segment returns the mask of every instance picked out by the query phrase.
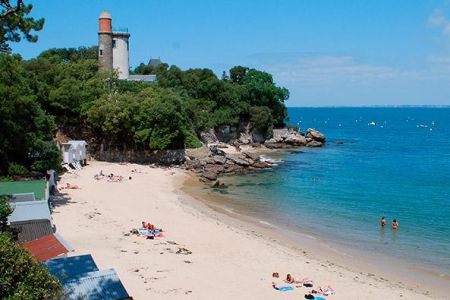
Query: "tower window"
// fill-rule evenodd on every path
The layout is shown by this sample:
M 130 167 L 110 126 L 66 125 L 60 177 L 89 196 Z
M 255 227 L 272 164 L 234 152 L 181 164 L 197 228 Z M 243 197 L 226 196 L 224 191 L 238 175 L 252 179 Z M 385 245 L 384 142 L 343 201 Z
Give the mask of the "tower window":
M 116 48 L 116 41 L 117 40 L 113 39 L 112 44 L 112 48 Z
M 101 48 L 99 51 L 99 55 L 102 56 L 103 56 L 103 50 Z

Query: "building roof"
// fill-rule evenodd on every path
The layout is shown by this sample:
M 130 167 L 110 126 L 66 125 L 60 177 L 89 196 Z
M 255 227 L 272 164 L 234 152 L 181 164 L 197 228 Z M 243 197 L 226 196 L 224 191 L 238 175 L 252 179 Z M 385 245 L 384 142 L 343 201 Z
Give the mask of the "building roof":
M 158 59 L 150 59 L 148 64 L 152 66 L 158 66 L 163 63 L 161 61 L 158 57 Z
M 10 226 L 18 231 L 18 239 L 19 243 L 22 243 L 34 240 L 53 233 L 53 229 L 49 219 L 42 219 L 40 220 L 33 220 L 14 222 L 11 223 Z
M 68 281 L 63 284 L 66 291 L 70 299 L 79 299 L 102 300 L 131 299 L 120 280 L 114 269 L 108 269 L 104 270 L 89 272 L 80 277 Z
M 112 19 L 112 18 L 109 12 L 107 11 L 102 11 L 99 17 L 99 19 Z
M 11 207 L 14 209 L 12 213 L 8 218 L 8 220 L 10 223 L 22 221 L 36 220 L 40 220 L 45 219 L 51 220 L 50 210 L 47 200 L 38 200 L 36 201 L 14 202 L 10 203 Z
M 21 245 L 26 249 L 37 259 L 41 261 L 47 260 L 68 253 L 69 251 L 55 236 L 54 234 L 49 234 L 35 240 L 26 242 Z
M 68 144 L 74 145 L 76 146 L 80 145 L 84 146 L 88 144 L 87 143 L 85 140 L 71 140 L 67 142 L 69 143 Z
M 99 270 L 93 259 L 91 255 L 82 255 L 78 256 L 57 258 L 56 258 L 45 261 L 44 263 L 47 267 L 50 273 L 59 279 L 63 283 L 83 276 L 87 273 L 97 271 Z
M 0 185 L 0 195 L 9 195 L 21 193 L 27 193 L 34 192 L 36 199 L 45 199 L 46 180 L 33 180 L 31 181 L 23 181 L 1 182 Z
M 128 79 L 127 80 L 131 81 L 135 81 L 152 82 L 156 82 L 157 78 L 156 75 L 143 75 L 137 74 L 135 75 L 129 75 Z

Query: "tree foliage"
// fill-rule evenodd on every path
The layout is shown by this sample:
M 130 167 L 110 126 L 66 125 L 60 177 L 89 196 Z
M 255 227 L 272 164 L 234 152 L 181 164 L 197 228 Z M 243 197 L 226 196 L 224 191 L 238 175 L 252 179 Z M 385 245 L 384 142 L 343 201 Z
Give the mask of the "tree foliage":
M 63 289 L 58 280 L 49 273 L 46 267 L 32 257 L 30 253 L 15 242 L 10 228 L 7 223 L 8 216 L 14 211 L 10 206 L 6 197 L 0 197 L 0 299 L 59 299 L 63 294 Z
M 119 80 L 114 72 L 98 72 L 97 47 L 81 48 L 49 49 L 33 59 L 25 61 L 18 56 L 0 55 L 0 127 L 7 129 L 0 132 L 0 169 L 3 174 L 14 173 L 26 173 L 22 166 L 29 170 L 43 170 L 57 166 L 60 160 L 59 152 L 52 140 L 52 129 L 71 127 L 85 130 L 90 140 L 103 145 L 125 149 L 149 150 L 175 149 L 200 146 L 198 136 L 203 130 L 228 126 L 236 132 L 243 123 L 250 121 L 251 127 L 268 136 L 272 127 L 283 126 L 287 115 L 285 103 L 289 95 L 287 90 L 275 84 L 271 74 L 242 66 L 233 67 L 219 78 L 211 69 L 195 69 L 181 70 L 178 66 L 141 64 L 132 72 L 139 74 L 157 74 L 157 83 L 138 82 Z
M 12 42 L 20 42 L 23 36 L 28 42 L 37 42 L 38 36 L 33 34 L 33 31 L 38 31 L 42 29 L 44 24 L 44 19 L 35 19 L 28 16 L 32 10 L 33 6 L 30 4 L 26 5 L 22 0 L 17 0 L 14 4 L 12 0 L 0 0 L 0 52 L 7 53 L 11 51 L 9 43 Z
M 54 167 L 59 163 L 60 157 L 58 150 L 52 140 L 52 132 L 56 126 L 54 118 L 45 111 L 38 102 L 32 88 L 33 80 L 25 70 L 23 61 L 17 56 L 2 54 L 0 57 L 0 128 L 3 128 L 0 132 L 0 173 L 6 174 L 10 163 L 17 163 L 33 170 L 40 171 L 44 171 L 49 167 Z

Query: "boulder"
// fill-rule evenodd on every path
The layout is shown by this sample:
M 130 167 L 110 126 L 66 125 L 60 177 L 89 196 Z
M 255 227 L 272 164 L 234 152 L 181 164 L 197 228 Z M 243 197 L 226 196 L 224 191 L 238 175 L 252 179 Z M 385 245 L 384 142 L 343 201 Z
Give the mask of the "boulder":
M 266 163 L 268 162 L 261 161 L 257 161 L 252 165 L 254 168 L 263 169 L 261 168 L 266 168 L 270 167 L 270 164 Z
M 313 140 L 306 144 L 307 147 L 322 147 L 323 145 L 324 144 L 318 141 Z
M 250 165 L 249 162 L 248 162 L 243 158 L 239 156 L 234 155 L 230 155 L 227 157 L 235 163 L 235 164 L 243 166 L 248 166 Z
M 213 172 L 205 171 L 204 170 L 201 176 L 207 179 L 212 181 L 217 180 L 218 174 Z
M 222 165 L 218 165 L 211 164 L 204 166 L 203 170 L 207 172 L 212 172 L 218 174 L 219 174 L 224 171 L 224 167 Z
M 285 142 L 286 143 L 290 145 L 297 146 L 305 146 L 307 143 L 306 138 L 300 134 L 298 133 L 292 132 L 286 137 Z
M 238 138 L 239 143 L 244 144 L 249 144 L 253 142 L 252 139 L 252 135 L 250 133 L 246 133 L 242 132 L 241 134 L 240 132 L 239 140 Z
M 251 159 L 255 161 L 259 160 L 259 154 L 250 152 L 243 152 L 243 153 L 246 157 Z
M 213 145 L 209 147 L 210 150 L 212 154 L 216 155 L 225 156 L 226 154 L 223 150 L 219 149 L 218 145 Z
M 225 156 L 215 155 L 212 157 L 212 161 L 213 160 L 215 164 L 219 164 L 221 165 L 225 164 L 226 160 L 226 157 Z
M 201 162 L 198 160 L 186 160 L 184 165 L 186 169 L 191 169 L 193 170 L 202 168 Z
M 320 132 L 314 129 L 310 128 L 308 128 L 307 133 L 307 137 L 311 138 L 316 141 L 323 142 L 321 143 L 325 142 L 325 136 Z
M 215 133 L 213 129 L 210 129 L 204 132 L 201 132 L 200 135 L 201 141 L 205 143 L 206 144 L 210 144 L 217 143 L 219 142 L 217 137 L 216 137 Z

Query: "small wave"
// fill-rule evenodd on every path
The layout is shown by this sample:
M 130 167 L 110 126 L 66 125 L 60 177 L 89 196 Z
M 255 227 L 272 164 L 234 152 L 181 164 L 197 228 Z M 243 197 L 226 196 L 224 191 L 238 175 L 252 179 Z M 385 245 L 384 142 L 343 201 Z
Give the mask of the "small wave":
M 260 220 L 259 219 L 259 223 L 267 226 L 274 227 L 276 227 L 274 225 L 266 221 Z
M 231 209 L 224 207 L 221 208 L 228 213 L 233 214 L 234 214 L 234 211 Z
M 280 159 L 276 159 L 270 158 L 264 155 L 261 155 L 260 158 L 261 161 L 269 163 L 275 165 L 279 163 L 280 163 L 284 162 Z

